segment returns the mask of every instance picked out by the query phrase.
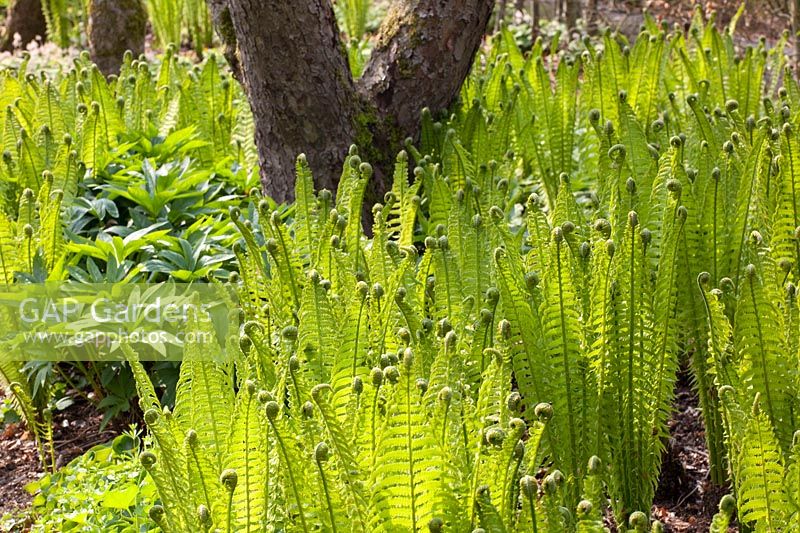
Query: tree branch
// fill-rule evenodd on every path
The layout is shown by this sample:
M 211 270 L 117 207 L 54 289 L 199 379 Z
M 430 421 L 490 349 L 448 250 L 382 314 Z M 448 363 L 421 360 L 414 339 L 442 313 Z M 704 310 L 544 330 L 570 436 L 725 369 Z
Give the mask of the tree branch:
M 469 71 L 488 24 L 494 4 L 494 0 L 408 0 L 393 3 L 379 32 L 377 45 L 358 85 L 359 91 L 365 99 L 373 104 L 382 116 L 389 118 L 400 131 L 415 137 L 418 130 L 420 112 L 425 105 L 435 112 L 448 108 L 457 95 Z

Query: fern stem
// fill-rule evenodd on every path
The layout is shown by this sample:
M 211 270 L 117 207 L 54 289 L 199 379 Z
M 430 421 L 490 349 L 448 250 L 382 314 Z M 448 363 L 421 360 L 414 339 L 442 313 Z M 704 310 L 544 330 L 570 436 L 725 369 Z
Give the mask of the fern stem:
M 631 475 L 629 469 L 634 466 L 627 463 L 631 460 L 630 453 L 633 448 L 634 424 L 634 410 L 633 406 L 634 386 L 633 381 L 636 313 L 635 312 L 636 295 L 635 290 L 636 270 L 635 251 L 635 227 L 631 232 L 629 273 L 630 279 L 628 307 L 628 350 L 627 381 L 627 400 L 625 422 L 627 426 L 624 437 L 625 452 L 623 452 L 625 476 Z M 626 505 L 631 504 L 630 485 L 626 479 L 625 488 L 627 501 Z
M 606 364 L 606 356 L 608 351 L 605 347 L 605 340 L 608 334 L 607 320 L 604 318 L 602 322 L 602 329 L 599 338 L 602 343 L 601 349 L 601 357 L 598 365 L 600 370 L 597 386 L 598 399 L 597 403 L 596 416 L 597 425 L 596 432 L 596 437 L 595 454 L 601 458 L 602 439 L 605 433 L 603 429 L 604 422 L 603 417 L 603 401 L 605 397 Z M 611 295 L 611 285 L 610 281 L 613 262 L 609 260 L 604 280 L 603 303 L 602 311 L 605 316 L 609 306 L 609 299 Z
M 253 469 L 247 467 L 250 462 L 249 458 L 250 452 L 250 423 L 244 423 L 244 448 L 245 456 L 244 458 L 246 467 L 244 468 L 245 506 L 246 504 L 246 531 L 249 533 L 252 515 L 251 510 L 251 499 L 249 494 L 250 490 L 250 479 Z M 253 393 L 246 389 L 247 404 L 245 405 L 244 416 L 249 418 L 250 406 L 253 400 Z M 231 493 L 231 498 L 234 496 Z
M 517 506 L 517 499 L 514 489 L 516 473 L 518 472 L 522 462 L 522 454 L 516 461 L 516 468 L 512 469 L 512 465 L 514 462 L 514 454 L 510 454 L 504 472 L 504 477 L 503 490 L 506 497 L 501 500 L 506 502 L 502 513 L 504 518 L 512 516 Z
M 534 498 L 529 496 L 528 500 L 531 519 L 532 533 L 538 533 L 537 516 L 536 512 Z
M 302 405 L 302 401 L 300 392 L 300 388 L 295 373 L 290 368 L 289 370 L 290 376 L 293 389 L 294 387 L 294 392 L 297 403 L 298 409 Z
M 203 471 L 200 464 L 199 459 L 193 446 L 189 445 L 190 450 L 192 458 L 198 471 L 199 476 L 203 494 L 204 501 L 208 509 L 212 509 L 205 478 L 203 475 Z
M 570 442 L 570 454 L 571 472 L 577 480 L 580 477 L 577 462 L 577 456 L 581 451 L 577 441 L 575 430 L 574 407 L 572 393 L 571 372 L 570 368 L 569 353 L 570 349 L 567 340 L 565 306 L 563 292 L 561 249 L 561 242 L 556 241 L 556 255 L 558 278 L 558 287 L 562 356 L 563 361 L 566 387 L 567 408 L 568 414 L 568 427 Z M 576 483 L 575 490 L 578 488 Z
M 373 397 L 372 407 L 370 415 L 371 419 L 371 425 L 370 432 L 371 444 L 370 455 L 372 468 L 374 468 L 376 456 L 376 431 L 377 427 L 376 420 L 378 399 L 379 399 L 380 388 L 379 386 L 375 388 L 375 393 Z
M 33 237 L 32 236 L 26 238 L 27 242 L 27 246 L 28 266 L 29 272 L 33 272 L 33 264 L 32 247 L 32 243 Z
M 749 277 L 749 290 L 754 312 L 753 315 L 756 325 L 759 340 L 758 344 L 761 370 L 764 377 L 764 386 L 768 412 L 772 423 L 777 425 L 778 422 L 775 415 L 769 381 L 769 371 L 764 350 L 765 346 L 761 321 L 761 317 L 758 311 L 758 304 L 756 298 L 754 284 L 754 277 Z
M 467 467 L 467 471 L 470 471 L 472 468 L 471 457 L 469 453 L 469 442 L 468 429 L 466 423 L 467 418 L 464 412 L 464 401 L 460 402 L 461 410 L 461 421 L 462 419 L 461 428 L 462 438 L 464 446 L 465 459 Z
M 444 450 L 445 448 L 446 439 L 447 433 L 447 421 L 449 413 L 450 405 L 451 402 L 447 401 L 449 402 L 445 402 L 445 408 L 442 421 L 441 441 L 441 445 Z
M 286 451 L 283 439 L 274 421 L 269 418 L 269 422 L 275 432 L 277 443 L 286 463 L 286 469 L 294 497 L 298 506 L 299 517 L 302 525 L 303 531 L 307 532 L 310 531 L 306 522 L 304 509 L 302 500 L 299 493 L 292 463 Z
M 718 229 L 717 227 L 718 221 L 717 222 L 718 204 L 719 180 L 714 180 L 714 205 L 712 215 L 712 250 L 713 262 L 712 260 L 713 276 L 712 278 L 715 283 L 719 280 L 718 275 L 718 259 L 717 255 L 718 239 L 717 233 Z
M 228 533 L 232 533 L 234 531 L 232 527 L 232 515 L 233 499 L 234 491 L 229 490 L 228 493 L 229 493 L 227 505 L 226 522 L 226 526 L 227 524 L 226 530 Z
M 412 531 L 417 531 L 417 519 L 415 479 L 414 470 L 414 461 L 413 444 L 411 407 L 411 380 L 409 375 L 404 376 L 406 392 L 406 426 L 408 442 L 409 480 L 411 491 L 411 507 Z M 410 368 L 404 370 L 408 373 L 410 372 Z
M 499 299 L 495 301 L 495 303 L 491 310 L 492 314 L 492 320 L 487 326 L 484 335 L 483 344 L 481 350 L 481 376 L 486 368 L 486 362 L 485 349 L 492 346 L 494 342 L 494 324 L 497 307 Z
M 476 510 L 478 505 L 476 499 L 476 495 L 481 473 L 481 468 L 482 464 L 480 460 L 481 451 L 480 453 L 481 442 L 478 445 L 479 450 L 475 452 L 474 469 L 472 472 L 472 478 L 470 484 L 469 504 L 470 524 L 470 530 L 473 530 L 476 526 Z
M 361 339 L 360 332 L 363 314 L 366 303 L 366 298 L 362 298 L 359 309 L 358 317 L 355 326 L 355 337 L 354 346 L 352 354 L 351 377 L 353 379 L 356 375 L 358 364 L 359 343 Z
M 333 533 L 337 533 L 336 521 L 335 514 L 330 495 L 326 476 L 323 469 L 320 461 L 315 461 L 321 478 L 323 491 L 324 492 L 330 518 L 332 531 Z

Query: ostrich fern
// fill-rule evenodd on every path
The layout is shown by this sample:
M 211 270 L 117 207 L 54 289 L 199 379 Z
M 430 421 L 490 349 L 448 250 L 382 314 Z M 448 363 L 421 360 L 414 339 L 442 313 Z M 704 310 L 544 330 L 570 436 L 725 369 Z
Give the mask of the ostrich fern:
M 268 198 L 229 213 L 240 237 L 233 251 L 241 265 L 236 287 L 245 319 L 238 338 L 229 339 L 228 361 L 202 361 L 202 345 L 188 345 L 173 411 L 163 409 L 135 353 L 127 349 L 154 445 L 141 456 L 163 500 L 150 514 L 165 531 L 374 530 L 598 531 L 609 506 L 621 528 L 644 531 L 658 476 L 678 365 L 690 365 L 703 413 L 714 482 L 732 481 L 733 495 L 725 499 L 713 527 L 723 529 L 737 503 L 740 519 L 768 531 L 798 522 L 797 400 L 800 323 L 796 291 L 800 269 L 800 144 L 798 140 L 799 87 L 785 68 L 785 34 L 771 50 L 761 43 L 738 54 L 731 35 L 697 15 L 686 33 L 660 26 L 649 18 L 634 43 L 612 33 L 576 44 L 578 53 L 547 53 L 541 40 L 524 56 L 507 30 L 495 37 L 462 89 L 460 102 L 446 121 L 424 111 L 419 145 L 398 155 L 390 191 L 373 210 L 372 238 L 365 237 L 360 217 L 372 169 L 353 148 L 346 158 L 338 191 L 315 191 L 308 162 L 298 157 L 295 206 L 278 210 Z M 59 280 L 66 264 L 59 213 L 78 193 L 78 177 L 97 175 L 138 137 L 166 152 L 175 147 L 150 140 L 179 134 L 188 140 L 192 157 L 221 172 L 250 172 L 257 162 L 251 118 L 241 91 L 212 58 L 194 69 L 184 66 L 170 47 L 157 70 L 128 56 L 117 80 L 105 80 L 83 55 L 72 68 L 47 79 L 9 71 L 0 72 L 3 156 L 0 171 L 0 283 L 9 284 L 38 263 Z M 2 375 L 15 385 L 24 413 L 27 400 L 18 367 L 2 362 Z M 210 325 L 194 319 L 189 328 L 202 331 Z
M 386 206 L 376 206 L 372 239 L 361 233 L 360 204 L 371 169 L 353 149 L 348 157 L 335 204 L 327 191 L 313 192 L 305 159 L 299 157 L 295 218 L 284 219 L 261 200 L 254 221 L 236 209 L 231 213 L 242 234 L 240 297 L 247 320 L 230 363 L 195 361 L 189 345 L 173 413 L 154 405 L 152 387 L 132 353 L 131 362 L 156 445 L 142 457 L 157 483 L 164 507 L 156 511 L 165 529 L 205 526 L 240 530 L 274 527 L 379 530 L 462 529 L 564 531 L 597 531 L 597 511 L 612 505 L 622 520 L 637 508 L 649 508 L 656 477 L 677 356 L 672 319 L 676 292 L 673 253 L 656 275 L 647 258 L 648 235 L 632 212 L 619 251 L 615 254 L 608 223 L 588 224 L 562 176 L 560 199 L 550 216 L 531 205 L 527 227 L 541 228 L 526 238 L 510 225 L 501 207 L 486 202 L 498 177 L 484 176 L 485 190 L 473 184 L 445 181 L 436 168 L 422 161 L 415 171 L 418 180 L 450 198 L 445 212 L 428 216 L 450 221 L 432 227 L 422 252 L 403 243 L 416 221 Z M 686 216 L 674 194 L 664 221 L 665 250 L 675 249 Z M 602 424 L 620 401 L 633 420 L 609 432 Z M 388 204 L 408 196 L 400 170 Z M 534 476 L 541 467 L 550 471 L 540 487 Z M 655 294 L 671 304 L 655 312 Z M 494 246 L 494 261 L 483 260 L 487 247 Z M 408 156 L 400 154 L 397 168 L 407 168 Z M 595 304 L 590 298 L 604 294 L 607 304 Z M 540 265 L 542 271 L 528 271 L 527 264 Z M 190 328 L 209 328 L 196 320 Z

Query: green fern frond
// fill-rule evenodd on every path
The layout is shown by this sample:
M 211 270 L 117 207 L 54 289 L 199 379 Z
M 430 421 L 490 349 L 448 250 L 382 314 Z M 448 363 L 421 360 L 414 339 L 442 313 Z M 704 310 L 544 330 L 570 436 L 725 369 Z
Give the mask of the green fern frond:
M 747 444 L 740 449 L 738 483 L 738 504 L 740 520 L 745 523 L 757 522 L 764 531 L 780 531 L 785 523 L 788 510 L 788 501 L 782 485 L 785 473 L 778 442 L 773 434 L 766 414 L 760 411 L 757 396 L 752 415 L 744 430 Z
M 372 527 L 377 531 L 391 531 L 399 529 L 415 531 L 436 517 L 458 517 L 453 511 L 449 488 L 449 467 L 436 439 L 426 430 L 419 393 L 416 389 L 411 372 L 414 354 L 408 349 L 400 367 L 388 367 L 385 373 L 392 386 L 391 398 L 387 402 L 387 416 L 377 448 L 377 455 L 382 460 L 376 463 L 371 478 L 372 493 L 371 497 Z
M 233 523 L 236 531 L 261 531 L 269 501 L 270 494 L 266 489 L 270 473 L 270 462 L 268 456 L 269 441 L 268 434 L 264 430 L 264 406 L 269 395 L 257 392 L 255 383 L 249 380 L 238 392 L 232 416 L 233 423 L 225 452 L 224 469 L 231 469 L 237 473 L 238 482 L 232 494 Z M 217 494 L 221 491 L 217 490 L 208 494 L 209 500 L 207 506 L 211 509 L 217 499 L 211 500 L 212 495 Z M 204 488 L 212 480 L 204 480 Z M 222 517 L 216 517 L 219 524 Z M 217 474 L 222 474 L 222 469 Z

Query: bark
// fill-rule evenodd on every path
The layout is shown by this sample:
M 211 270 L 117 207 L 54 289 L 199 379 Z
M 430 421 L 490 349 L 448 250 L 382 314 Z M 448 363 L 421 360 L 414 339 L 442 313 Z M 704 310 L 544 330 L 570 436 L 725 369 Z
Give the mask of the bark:
M 534 43 L 539 34 L 540 20 L 540 5 L 539 0 L 532 0 L 532 20 L 531 24 L 532 38 L 532 43 Z
M 481 42 L 493 8 L 493 0 L 453 0 L 446 2 L 431 0 L 411 0 L 394 3 L 378 35 L 378 42 L 359 84 L 362 93 L 384 117 L 394 120 L 397 127 L 411 136 L 416 135 L 421 110 L 428 106 L 434 113 L 448 108 L 456 96 L 471 67 L 476 52 Z
M 417 137 L 421 110 L 427 106 L 434 112 L 446 109 L 454 100 L 469 70 L 491 15 L 494 0 L 402 0 L 394 2 L 379 32 L 375 49 L 361 79 L 356 82 L 352 79 L 330 0 L 216 0 L 226 2 L 235 35 L 242 77 L 254 114 L 264 192 L 278 201 L 293 200 L 295 157 L 305 152 L 315 176 L 316 185 L 335 191 L 344 158 L 351 143 L 359 144 L 363 155 L 377 168 L 366 204 L 382 197 L 389 164 L 405 137 Z
M 91 0 L 89 4 L 89 21 L 88 28 L 90 53 L 92 59 L 97 65 L 101 72 L 107 75 L 119 72 L 125 52 L 129 50 L 136 56 L 143 54 L 147 20 L 147 15 L 142 0 Z
M 241 72 L 239 59 L 237 53 L 237 44 L 235 31 L 228 6 L 226 0 L 206 0 L 211 14 L 213 24 L 222 43 L 224 48 L 224 55 L 228 63 L 235 78 L 241 83 L 243 83 Z
M 41 0 L 11 0 L 8 5 L 5 24 L 0 47 L 4 52 L 13 50 L 15 42 L 15 35 L 19 35 L 18 44 L 23 47 L 38 37 L 45 39 L 47 31 L 46 22 L 42 8 Z
M 495 26 L 494 24 L 495 31 L 498 31 L 502 25 L 505 21 L 508 0 L 500 0 L 496 17 L 495 18 Z
M 568 30 L 574 30 L 577 25 L 577 20 L 581 15 L 581 7 L 580 0 L 566 0 L 566 25 Z
M 598 4 L 597 0 L 589 0 L 587 5 L 586 14 L 587 30 L 592 34 L 596 33 L 598 25 L 598 19 L 599 15 L 598 10 Z
M 295 159 L 299 153 L 305 153 L 314 173 L 316 185 L 335 191 L 337 173 L 341 173 L 341 162 L 356 134 L 355 122 L 358 111 L 358 100 L 345 53 L 340 41 L 334 13 L 329 0 L 304 0 L 296 2 L 281 0 L 230 0 L 229 9 L 236 35 L 244 83 L 255 119 L 256 143 L 259 150 L 262 181 L 266 193 L 279 202 L 293 200 Z

